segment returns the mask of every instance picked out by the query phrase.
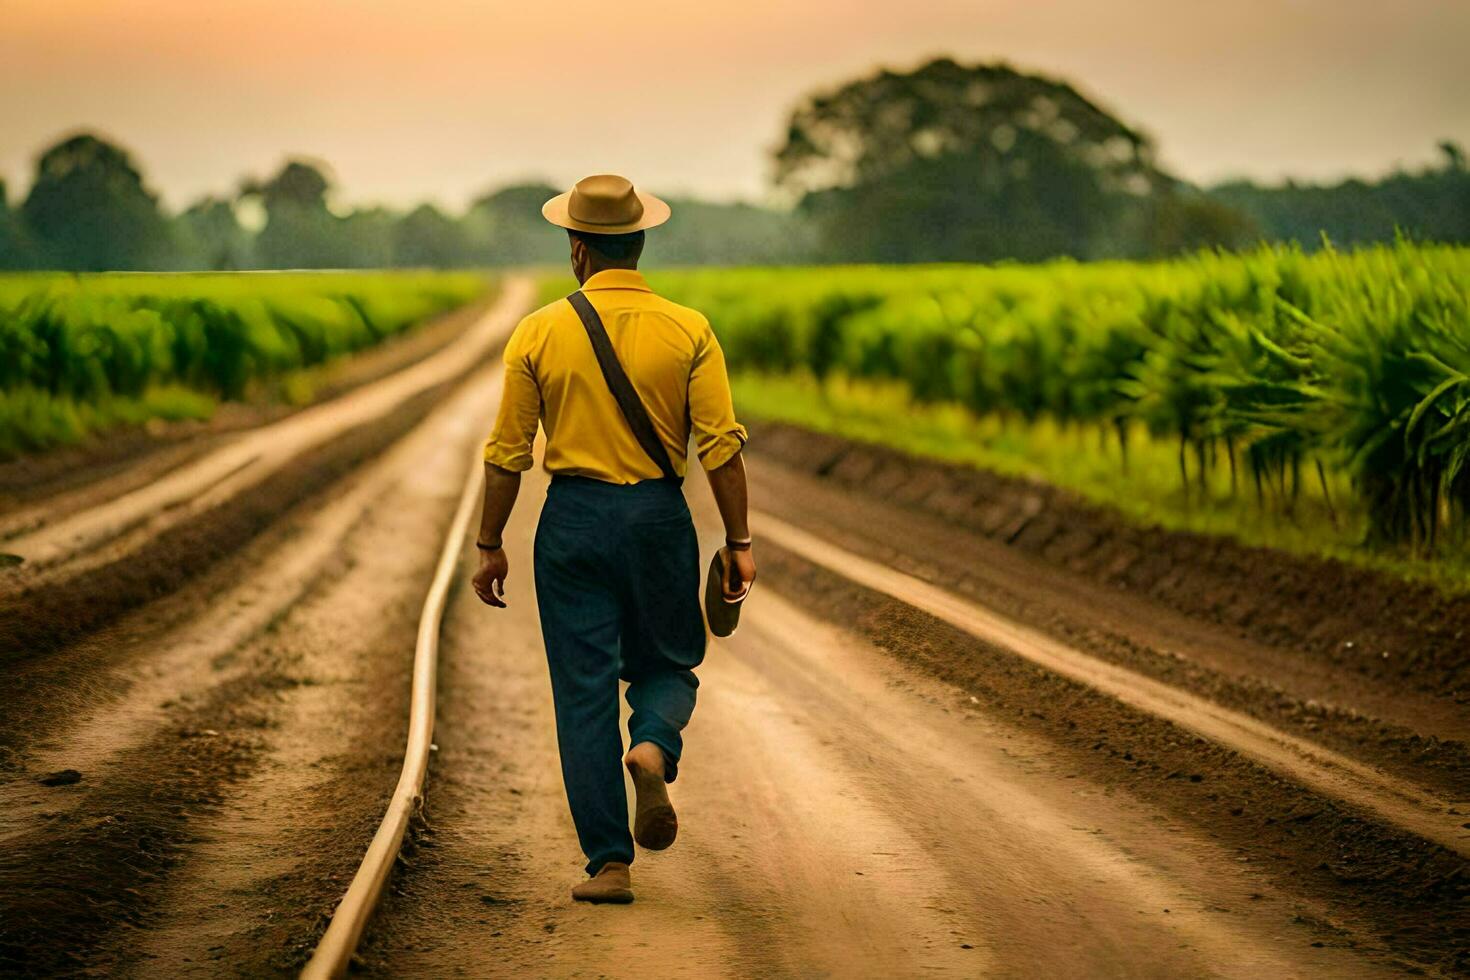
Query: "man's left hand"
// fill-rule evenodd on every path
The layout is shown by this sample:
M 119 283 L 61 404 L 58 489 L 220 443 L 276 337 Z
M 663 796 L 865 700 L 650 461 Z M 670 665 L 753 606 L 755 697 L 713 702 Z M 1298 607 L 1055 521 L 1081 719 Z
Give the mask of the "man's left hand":
M 472 581 L 475 592 L 482 602 L 493 607 L 506 608 L 504 597 L 505 591 L 504 582 L 508 574 L 508 560 L 502 547 L 492 551 L 480 550 L 480 567 L 473 577 Z
M 733 602 L 744 598 L 755 578 L 756 568 L 752 550 L 748 548 L 737 550 L 727 548 L 723 550 L 725 555 L 722 588 L 725 600 Z

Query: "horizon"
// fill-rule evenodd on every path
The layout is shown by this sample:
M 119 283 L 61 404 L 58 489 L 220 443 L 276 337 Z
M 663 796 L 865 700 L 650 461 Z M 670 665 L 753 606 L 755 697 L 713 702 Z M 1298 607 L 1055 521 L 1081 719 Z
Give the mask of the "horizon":
M 1439 140 L 1470 142 L 1470 110 L 1456 94 L 1470 89 L 1470 66 L 1457 50 L 1470 25 L 1470 7 L 1416 0 L 1389 12 L 1370 2 L 1252 0 L 1231 10 L 1180 10 L 1162 0 L 1130 0 L 1124 13 L 1069 0 L 1038 11 L 1008 0 L 973 8 L 947 0 L 895 11 L 872 0 L 790 10 L 767 0 L 734 15 L 713 16 L 653 0 L 620 10 L 617 23 L 597 25 L 604 45 L 659 50 L 663 57 L 610 65 L 590 84 L 555 60 L 579 38 L 564 26 L 593 19 L 595 7 L 580 0 L 557 22 L 520 9 L 490 9 L 462 0 L 327 2 L 304 11 L 270 0 L 197 10 L 179 0 L 157 0 L 140 10 L 116 0 L 23 1 L 11 12 L 11 30 L 0 44 L 0 81 L 14 92 L 30 85 L 31 98 L 0 104 L 0 172 L 13 199 L 25 195 L 38 152 L 67 133 L 93 131 L 126 147 L 170 210 L 232 191 L 244 177 L 269 175 L 288 157 L 327 163 L 342 206 L 407 208 L 427 201 L 454 213 L 488 190 L 535 180 L 563 187 L 588 172 L 618 171 L 664 196 L 767 203 L 769 150 L 780 139 L 787 114 L 802 98 L 885 67 L 903 71 L 943 54 L 965 63 L 1007 61 L 1022 70 L 1061 78 L 1154 139 L 1163 166 L 1202 186 L 1232 179 L 1321 183 L 1421 167 L 1436 159 Z M 1258 30 L 1269 11 L 1272 31 Z

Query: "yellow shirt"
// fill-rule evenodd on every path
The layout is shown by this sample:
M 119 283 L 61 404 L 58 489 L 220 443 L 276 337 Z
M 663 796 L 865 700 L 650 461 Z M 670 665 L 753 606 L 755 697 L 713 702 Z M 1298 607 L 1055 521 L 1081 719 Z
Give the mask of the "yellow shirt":
M 498 418 L 484 449 L 484 460 L 509 471 L 523 471 L 532 466 L 532 447 L 539 422 L 545 423 L 547 438 L 544 467 L 551 474 L 581 475 L 623 485 L 662 477 L 659 469 L 638 444 L 604 379 L 584 327 L 569 301 L 559 299 L 521 320 L 504 351 L 505 381 Z M 687 447 L 692 434 L 698 458 L 706 469 L 715 469 L 736 454 L 748 438 L 735 418 L 723 353 L 704 315 L 655 295 L 637 270 L 605 270 L 590 277 L 582 288 L 603 322 L 618 357 L 642 401 L 679 474 L 687 472 Z

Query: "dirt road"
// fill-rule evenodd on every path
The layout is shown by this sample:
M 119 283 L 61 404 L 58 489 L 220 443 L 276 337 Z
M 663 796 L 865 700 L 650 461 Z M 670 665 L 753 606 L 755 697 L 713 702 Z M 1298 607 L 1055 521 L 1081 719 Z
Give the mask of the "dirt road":
M 580 908 L 565 900 L 581 862 L 561 791 L 532 584 L 524 575 L 512 580 L 510 611 L 496 615 L 461 593 L 446 636 L 440 732 L 427 838 L 362 955 L 376 974 L 421 975 L 694 976 L 825 976 L 1372 975 L 1388 965 L 1339 946 L 1315 945 L 1315 931 L 1295 922 L 1323 912 L 1266 886 L 1231 854 L 1151 809 L 1098 787 L 1043 741 L 975 709 L 967 695 L 917 673 L 764 587 L 751 600 L 746 626 L 732 640 L 716 643 L 701 673 L 700 701 L 675 796 L 683 823 L 679 842 L 667 853 L 641 855 L 634 868 L 639 900 L 630 909 Z M 528 569 L 530 521 L 522 519 L 512 537 L 511 568 Z
M 869 498 L 755 451 L 750 465 L 763 525 L 762 577 L 737 637 L 711 645 L 675 794 L 682 834 L 672 850 L 637 858 L 634 906 L 590 909 L 567 901 L 582 864 L 562 793 L 530 569 L 530 538 L 545 478 L 529 474 L 509 533 L 511 609 L 491 612 L 460 588 L 444 619 L 438 728 L 425 812 L 359 954 L 362 971 L 379 976 L 1361 976 L 1465 970 L 1465 859 L 1464 706 L 1399 686 L 1366 684 L 1325 665 L 1251 644 L 1206 620 L 1046 565 L 877 495 Z M 274 975 L 299 969 L 360 858 L 398 774 L 417 611 L 467 466 L 499 395 L 493 357 L 476 355 L 478 367 L 434 378 L 431 397 L 372 394 L 355 431 L 333 439 L 341 464 L 318 473 L 325 449 L 263 441 L 304 487 L 249 524 L 224 555 L 198 549 L 231 511 L 176 507 L 158 527 L 136 524 L 126 498 L 140 483 L 119 476 L 120 497 L 68 514 L 49 531 L 24 521 L 51 566 L 32 588 L 5 595 L 0 637 L 45 637 L 35 597 L 77 596 L 67 542 L 103 535 L 122 561 L 169 555 L 190 569 L 88 621 L 59 625 L 56 642 L 5 648 L 0 749 L 0 970 L 17 974 Z M 708 551 L 719 538 L 707 491 L 697 476 L 686 487 Z M 1280 702 L 1321 703 L 1318 729 L 1281 722 Z M 484 337 L 506 329 L 529 294 L 510 287 Z M 160 553 L 153 542 L 184 529 L 201 532 Z M 1406 730 L 1428 748 L 1392 754 Z M 85 576 L 113 566 L 76 560 Z M 1387 734 L 1354 740 L 1364 723 Z

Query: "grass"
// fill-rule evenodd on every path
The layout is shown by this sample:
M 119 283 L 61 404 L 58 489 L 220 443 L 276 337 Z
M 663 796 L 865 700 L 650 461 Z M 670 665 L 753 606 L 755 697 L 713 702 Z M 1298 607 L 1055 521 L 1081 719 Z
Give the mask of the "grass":
M 124 426 L 136 426 L 156 421 L 209 420 L 218 405 L 214 396 L 178 385 L 163 385 L 149 388 L 141 396 L 108 396 L 98 399 L 82 399 L 29 387 L 0 391 L 0 460 L 54 447 L 78 444 L 91 435 Z

